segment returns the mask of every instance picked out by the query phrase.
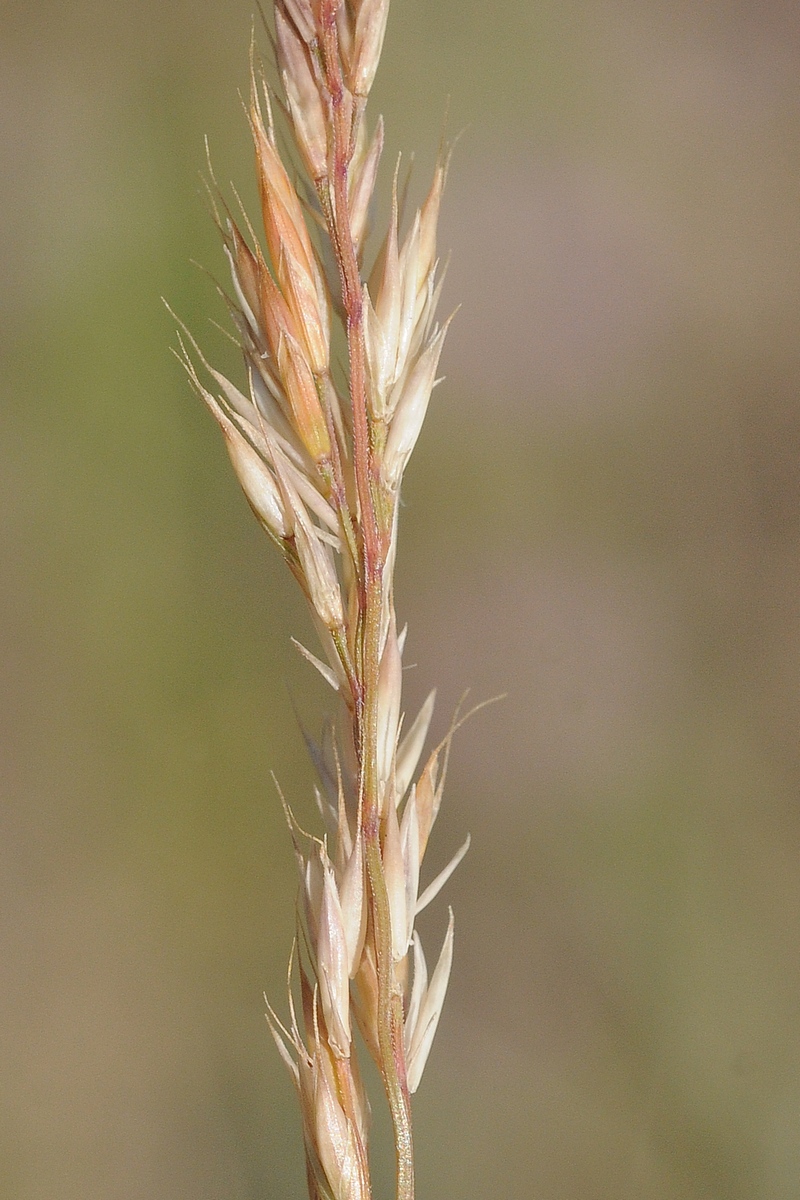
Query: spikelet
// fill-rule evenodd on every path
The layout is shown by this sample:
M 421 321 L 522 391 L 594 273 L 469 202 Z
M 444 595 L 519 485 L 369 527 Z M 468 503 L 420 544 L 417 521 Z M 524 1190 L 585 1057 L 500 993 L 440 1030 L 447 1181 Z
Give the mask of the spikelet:
M 430 401 L 448 325 L 435 322 L 439 292 L 436 228 L 448 157 L 439 160 L 427 198 L 402 232 L 396 173 L 389 225 L 371 271 L 361 271 L 384 138 L 382 118 L 370 130 L 365 109 L 386 30 L 388 0 L 274 0 L 275 48 L 284 110 L 306 182 L 298 181 L 279 152 L 270 93 L 253 68 L 249 110 L 263 225 L 263 246 L 248 225 L 242 230 L 219 199 L 217 217 L 231 274 L 230 309 L 247 369 L 247 395 L 208 365 L 193 340 L 179 355 L 194 387 L 220 427 L 235 473 L 259 522 L 279 548 L 306 597 L 320 642 L 320 653 L 297 646 L 333 691 L 338 711 L 319 742 L 306 738 L 319 779 L 317 802 L 328 831 L 323 839 L 304 833 L 284 802 L 299 871 L 298 948 L 290 960 L 288 1026 L 268 1007 L 268 1022 L 300 1100 L 310 1200 L 369 1200 L 371 1192 L 367 1154 L 368 1106 L 360 1079 L 352 1028 L 357 1024 L 383 1078 L 395 1135 L 398 1200 L 414 1200 L 409 1097 L 420 1082 L 443 1006 L 453 954 L 453 913 L 431 979 L 415 921 L 465 855 L 468 839 L 437 878 L 423 887 L 425 851 L 440 805 L 452 729 L 419 769 L 434 707 L 434 692 L 405 726 L 402 700 L 404 630 L 398 633 L 392 584 L 401 484 Z M 332 369 L 332 321 L 340 317 L 348 345 L 344 387 Z M 212 385 L 201 383 L 193 356 L 208 370 Z M 293 999 L 293 985 L 300 992 L 300 1020 Z

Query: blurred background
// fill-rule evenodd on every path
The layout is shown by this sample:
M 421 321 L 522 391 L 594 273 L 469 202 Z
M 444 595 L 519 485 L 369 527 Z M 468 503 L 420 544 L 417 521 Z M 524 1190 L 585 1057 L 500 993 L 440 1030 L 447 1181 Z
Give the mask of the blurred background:
M 415 1107 L 421 1200 L 531 1197 L 535 1200 L 795 1200 L 800 1193 L 800 223 L 798 200 L 800 9 L 788 0 L 757 2 L 395 0 L 372 108 L 388 121 L 384 189 L 395 153 L 416 150 L 415 187 L 423 195 L 449 103 L 449 131 L 460 132 L 442 217 L 441 245 L 452 252 L 445 307 L 460 304 L 426 430 L 406 478 L 397 607 L 409 624 L 408 708 L 439 686 L 438 734 L 465 687 L 475 700 L 508 692 L 458 736 L 431 871 L 471 832 L 473 849 L 447 891 L 458 918 L 451 994 Z M 220 183 L 233 179 L 253 211 L 252 156 L 238 92 L 246 90 L 251 11 L 246 3 L 6 0 L 0 61 L 2 632 L 0 893 L 0 1194 L 10 1200 L 299 1200 L 305 1193 L 296 1100 L 266 1031 L 262 991 L 281 1007 L 293 924 L 294 862 L 269 770 L 311 823 L 311 780 L 294 711 L 315 729 L 326 698 L 288 641 L 308 628 L 293 587 L 239 495 L 218 434 L 168 351 L 176 341 L 164 294 L 219 364 L 238 371 L 234 353 L 208 320 L 225 318 L 203 266 L 221 278 L 224 264 L 200 185 L 206 133 Z M 376 1121 L 376 1170 L 386 1197 L 392 1169 L 382 1120 Z M 422 926 L 431 948 L 443 936 L 447 906 L 439 901 Z

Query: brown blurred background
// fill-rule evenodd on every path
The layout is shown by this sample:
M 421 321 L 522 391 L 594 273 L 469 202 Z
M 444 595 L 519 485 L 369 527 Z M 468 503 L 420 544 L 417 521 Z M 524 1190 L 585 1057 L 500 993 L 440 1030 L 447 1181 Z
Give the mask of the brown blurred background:
M 799 8 L 793 3 L 517 0 L 498 6 L 449 0 L 395 0 L 373 107 L 387 116 L 388 159 L 416 148 L 420 193 L 434 157 L 448 95 L 451 131 L 462 130 L 446 197 L 441 244 L 453 250 L 446 303 L 460 303 L 426 432 L 409 471 L 399 567 L 399 614 L 409 621 L 409 706 L 439 684 L 439 733 L 460 693 L 509 695 L 460 734 L 433 856 L 441 863 L 471 830 L 474 848 L 448 890 L 458 918 L 452 991 L 416 1106 L 421 1200 L 795 1200 L 800 1194 L 800 414 Z M 235 359 L 207 318 L 223 318 L 211 284 L 191 259 L 222 275 L 222 258 L 198 183 L 208 133 L 217 174 L 253 199 L 251 152 L 237 90 L 247 88 L 248 4 L 9 0 L 3 7 L 0 59 L 3 552 L 0 861 L 0 1195 L 15 1200 L 298 1200 L 305 1195 L 295 1101 L 263 1020 L 263 989 L 281 1003 L 293 921 L 294 863 L 268 771 L 274 770 L 300 812 L 310 813 L 310 777 L 292 707 L 315 725 L 324 699 L 288 641 L 307 627 L 292 587 L 246 509 L 216 433 L 167 350 L 175 341 L 164 294 L 223 365 Z M 444 933 L 444 903 L 422 925 L 431 948 Z M 387 1197 L 390 1162 L 379 1122 L 378 1172 Z

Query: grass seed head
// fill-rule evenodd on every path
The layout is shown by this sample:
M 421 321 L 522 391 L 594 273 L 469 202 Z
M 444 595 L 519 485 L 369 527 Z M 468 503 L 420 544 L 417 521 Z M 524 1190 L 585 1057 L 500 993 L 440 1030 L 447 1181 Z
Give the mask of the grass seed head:
M 339 712 L 317 743 L 306 738 L 319 779 L 318 804 L 336 852 L 329 858 L 326 841 L 304 834 L 286 806 L 300 877 L 297 952 L 289 971 L 299 976 L 302 1034 L 290 988 L 288 1029 L 269 1008 L 270 1028 L 300 1096 L 310 1200 L 371 1200 L 366 1151 L 368 1106 L 359 1075 L 352 1026 L 354 1018 L 385 1082 L 398 1156 L 398 1200 L 413 1200 L 409 1097 L 419 1084 L 439 1018 L 452 962 L 452 916 L 431 980 L 414 921 L 463 858 L 466 843 L 420 895 L 420 879 L 429 836 L 439 808 L 449 736 L 418 771 L 433 710 L 433 692 L 401 739 L 404 631 L 398 635 L 393 584 L 401 483 L 430 402 L 447 327 L 434 324 L 442 277 L 437 278 L 437 222 L 448 159 L 440 156 L 427 197 L 402 234 L 403 208 L 395 170 L 389 225 L 371 271 L 362 266 L 384 137 L 381 118 L 370 133 L 364 110 L 384 41 L 389 0 L 275 0 L 275 52 L 296 159 L 309 178 L 298 185 L 279 152 L 268 91 L 253 69 L 249 113 L 263 223 L 263 246 L 244 217 L 245 237 L 215 194 L 211 200 L 231 268 L 232 296 L 226 297 L 248 369 L 249 396 L 208 365 L 194 342 L 192 346 L 220 390 L 216 398 L 202 385 L 184 349 L 182 364 L 219 425 L 238 479 L 261 525 L 277 541 L 310 606 L 322 656 L 300 649 L 334 691 Z M 340 320 L 346 345 L 343 370 L 331 355 L 331 320 Z

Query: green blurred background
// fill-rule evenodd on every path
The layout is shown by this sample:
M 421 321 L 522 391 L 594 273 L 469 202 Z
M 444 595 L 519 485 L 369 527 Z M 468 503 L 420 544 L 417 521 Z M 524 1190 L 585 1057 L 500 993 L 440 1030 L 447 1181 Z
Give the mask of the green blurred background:
M 452 991 L 415 1108 L 421 1200 L 531 1197 L 535 1200 L 795 1200 L 800 1194 L 800 405 L 800 213 L 798 206 L 800 11 L 794 3 L 512 0 L 506 4 L 395 0 L 373 107 L 387 116 L 388 159 L 416 148 L 420 193 L 435 153 L 448 95 L 451 131 L 463 130 L 450 177 L 440 240 L 452 253 L 446 304 L 460 304 L 427 428 L 408 474 L 399 565 L 398 611 L 409 623 L 409 707 L 438 684 L 440 733 L 459 695 L 509 694 L 459 735 L 431 869 L 472 832 L 473 849 L 448 890 L 458 918 Z M 310 778 L 293 709 L 315 727 L 325 699 L 288 642 L 308 629 L 296 595 L 237 491 L 218 435 L 168 351 L 175 338 L 163 294 L 223 365 L 236 359 L 208 318 L 224 319 L 211 283 L 190 259 L 222 276 L 224 264 L 198 182 L 208 133 L 216 170 L 253 202 L 251 150 L 237 91 L 246 89 L 251 10 L 245 3 L 11 0 L 3 6 L 0 58 L 3 552 L 0 861 L 0 1195 L 11 1200 L 298 1200 L 305 1194 L 295 1099 L 263 1022 L 263 989 L 281 1006 L 293 924 L 294 864 L 269 771 L 310 822 Z M 432 951 L 447 921 L 441 901 L 422 925 Z M 380 1121 L 376 1169 L 386 1198 L 391 1167 Z

